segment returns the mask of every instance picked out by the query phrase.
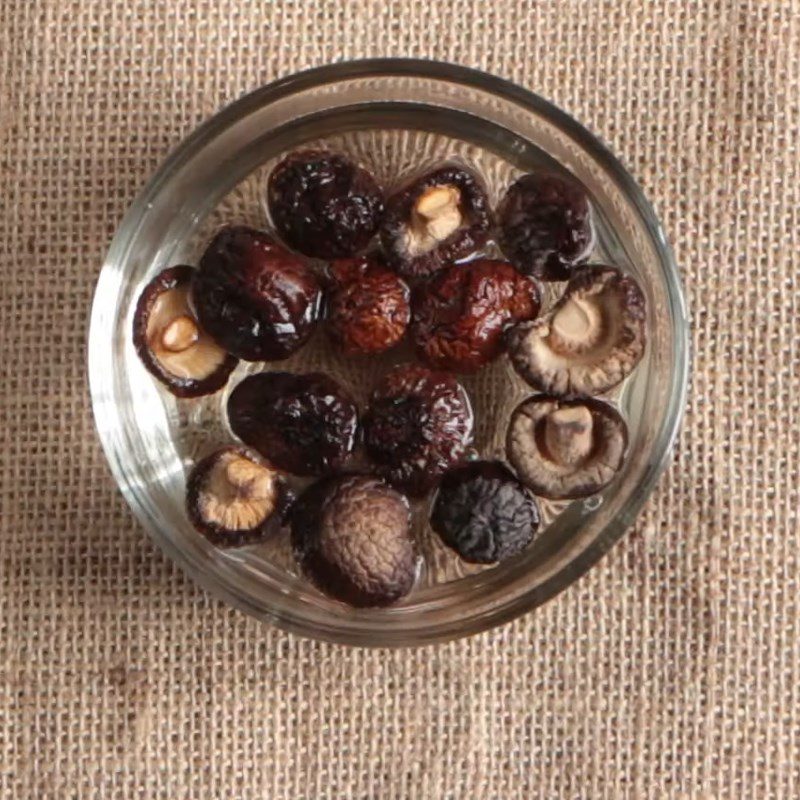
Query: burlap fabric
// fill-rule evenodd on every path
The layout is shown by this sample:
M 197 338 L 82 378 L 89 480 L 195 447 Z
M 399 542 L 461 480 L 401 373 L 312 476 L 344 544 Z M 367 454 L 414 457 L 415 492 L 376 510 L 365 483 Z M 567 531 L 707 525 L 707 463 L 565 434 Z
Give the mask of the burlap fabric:
M 711 2 L 466 0 L 236 2 L 232 0 L 0 0 L 0 628 L 0 786 L 3 798 L 532 798 L 594 800 L 601 798 L 797 798 L 800 794 L 800 610 L 798 598 L 798 478 L 800 434 L 800 236 L 800 3 L 736 0 Z M 416 651 L 357 651 L 305 641 L 261 625 L 205 595 L 157 553 L 116 492 L 93 430 L 85 376 L 87 313 L 96 277 L 112 232 L 132 198 L 169 148 L 223 103 L 266 81 L 307 66 L 367 55 L 427 55 L 488 69 L 550 97 L 608 140 L 654 200 L 683 267 L 694 327 L 695 371 L 686 424 L 671 467 L 629 536 L 590 574 L 547 606 L 507 627 L 465 641 Z

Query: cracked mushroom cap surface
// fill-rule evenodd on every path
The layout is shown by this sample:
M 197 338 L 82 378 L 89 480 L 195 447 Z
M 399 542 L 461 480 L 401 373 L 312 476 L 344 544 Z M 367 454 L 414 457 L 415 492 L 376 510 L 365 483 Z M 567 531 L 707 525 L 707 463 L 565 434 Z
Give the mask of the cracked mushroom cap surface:
M 261 541 L 279 528 L 285 507 L 290 498 L 280 473 L 255 453 L 245 448 L 229 446 L 216 451 L 196 464 L 187 480 L 186 506 L 189 517 L 196 529 L 218 546 L 240 546 Z
M 365 248 L 378 230 L 384 207 L 383 192 L 370 172 L 341 153 L 315 149 L 304 149 L 291 152 L 273 169 L 268 182 L 267 199 L 271 218 L 280 237 L 293 249 L 310 257 L 326 259 L 351 257 Z
M 646 342 L 646 302 L 642 290 L 633 278 L 610 266 L 594 265 L 581 268 L 568 284 L 564 294 L 549 314 L 537 320 L 516 326 L 509 334 L 508 348 L 512 363 L 519 374 L 533 387 L 552 394 L 599 394 L 617 385 L 631 373 L 643 356 Z
M 329 289 L 327 294 L 328 310 L 328 332 L 332 340 L 346 355 L 371 354 L 383 352 L 398 344 L 405 334 L 411 316 L 409 287 L 402 278 L 373 256 L 333 261 L 328 270 Z
M 239 361 L 225 351 L 201 328 L 191 308 L 189 297 L 191 283 L 195 270 L 188 265 L 179 265 L 164 270 L 148 283 L 139 297 L 133 318 L 133 344 L 146 369 L 175 395 L 184 398 L 197 397 L 213 393 L 222 388 Z
M 426 277 L 460 259 L 472 254 L 486 243 L 490 234 L 492 219 L 487 193 L 482 181 L 474 172 L 454 164 L 446 164 L 411 181 L 388 199 L 381 229 L 381 240 L 388 264 L 407 278 Z
M 499 356 L 505 346 L 504 331 L 514 324 L 534 318 L 540 309 L 540 294 L 536 283 L 530 278 L 521 274 L 507 262 L 483 258 L 445 268 L 415 289 L 413 296 L 413 318 L 411 336 L 419 357 L 432 367 L 464 373 L 472 373 Z
M 291 512 L 292 541 L 295 554 L 304 571 L 322 592 L 356 607 L 386 606 L 410 592 L 416 577 L 418 556 L 410 528 L 410 508 L 406 498 L 377 478 L 366 476 L 350 475 L 324 479 L 308 488 L 298 500 Z
M 562 398 L 546 395 L 537 395 L 524 401 L 513 411 L 507 435 L 507 456 L 522 482 L 538 495 L 552 499 L 569 499 L 586 497 L 599 491 L 609 484 L 622 466 L 626 454 L 628 439 L 627 425 L 617 410 L 606 402 L 593 398 Z

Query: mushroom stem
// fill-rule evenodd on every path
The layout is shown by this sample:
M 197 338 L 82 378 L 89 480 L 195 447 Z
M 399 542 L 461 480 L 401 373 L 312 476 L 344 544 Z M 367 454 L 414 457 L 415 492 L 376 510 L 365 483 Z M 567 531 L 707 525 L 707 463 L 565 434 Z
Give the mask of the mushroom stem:
M 551 333 L 551 346 L 557 349 L 569 352 L 581 352 L 591 349 L 598 341 L 603 329 L 603 322 L 601 312 L 596 304 L 575 298 L 569 298 L 558 310 L 552 318 L 550 329 Z
M 585 406 L 580 405 L 557 409 L 548 415 L 545 421 L 544 442 L 551 460 L 563 466 L 573 466 L 578 464 L 588 457 L 592 449 L 593 437 L 593 421 L 591 411 Z
M 460 227 L 462 220 L 459 204 L 461 199 L 461 194 L 458 188 L 450 185 L 441 185 L 432 187 L 423 192 L 417 201 L 414 208 L 420 226 L 430 236 L 439 241 L 443 241 Z
M 243 497 L 251 499 L 265 499 L 270 497 L 272 491 L 273 477 L 271 472 L 245 458 L 232 458 L 225 468 L 225 476 L 230 485 Z
M 199 337 L 199 330 L 194 320 L 190 316 L 182 315 L 170 321 L 163 330 L 161 336 L 161 343 L 166 350 L 177 353 L 184 351 L 196 343 Z

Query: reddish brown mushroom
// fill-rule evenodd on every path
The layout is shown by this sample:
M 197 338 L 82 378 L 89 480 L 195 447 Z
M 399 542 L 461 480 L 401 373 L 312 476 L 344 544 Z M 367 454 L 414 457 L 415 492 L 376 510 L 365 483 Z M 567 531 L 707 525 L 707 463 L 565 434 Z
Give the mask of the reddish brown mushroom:
M 457 264 L 439 272 L 415 290 L 413 297 L 413 319 L 411 334 L 420 358 L 433 367 L 461 373 L 472 373 L 500 355 L 504 347 L 504 332 L 512 325 L 535 317 L 539 311 L 540 300 L 538 287 L 532 279 L 519 273 L 507 262 L 488 259 L 478 259 L 464 264 Z
M 348 355 L 381 353 L 398 344 L 404 335 L 410 319 L 410 291 L 405 281 L 375 258 L 336 260 L 329 268 L 330 289 L 328 293 L 328 331 L 333 341 Z

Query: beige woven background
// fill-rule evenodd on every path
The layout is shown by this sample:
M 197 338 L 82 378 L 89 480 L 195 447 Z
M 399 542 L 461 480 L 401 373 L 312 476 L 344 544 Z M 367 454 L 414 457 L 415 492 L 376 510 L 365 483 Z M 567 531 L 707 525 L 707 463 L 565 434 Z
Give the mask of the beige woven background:
M 265 1 L 205 0 L 0 0 L 0 708 L 0 791 L 4 798 L 293 798 L 531 798 L 593 800 L 600 798 L 800 798 L 800 609 L 798 513 L 800 422 L 800 1 L 565 0 L 560 2 L 437 0 Z M 92 288 L 113 230 L 142 183 L 174 144 L 219 106 L 247 90 L 294 70 L 342 58 L 391 54 L 431 56 L 489 69 L 550 97 L 608 140 L 654 200 L 681 262 L 694 321 L 695 374 L 686 423 L 673 463 L 631 534 L 579 584 L 524 620 L 470 640 L 418 651 L 357 651 L 305 641 L 260 625 L 203 594 L 157 553 L 115 490 L 94 434 L 83 363 Z

